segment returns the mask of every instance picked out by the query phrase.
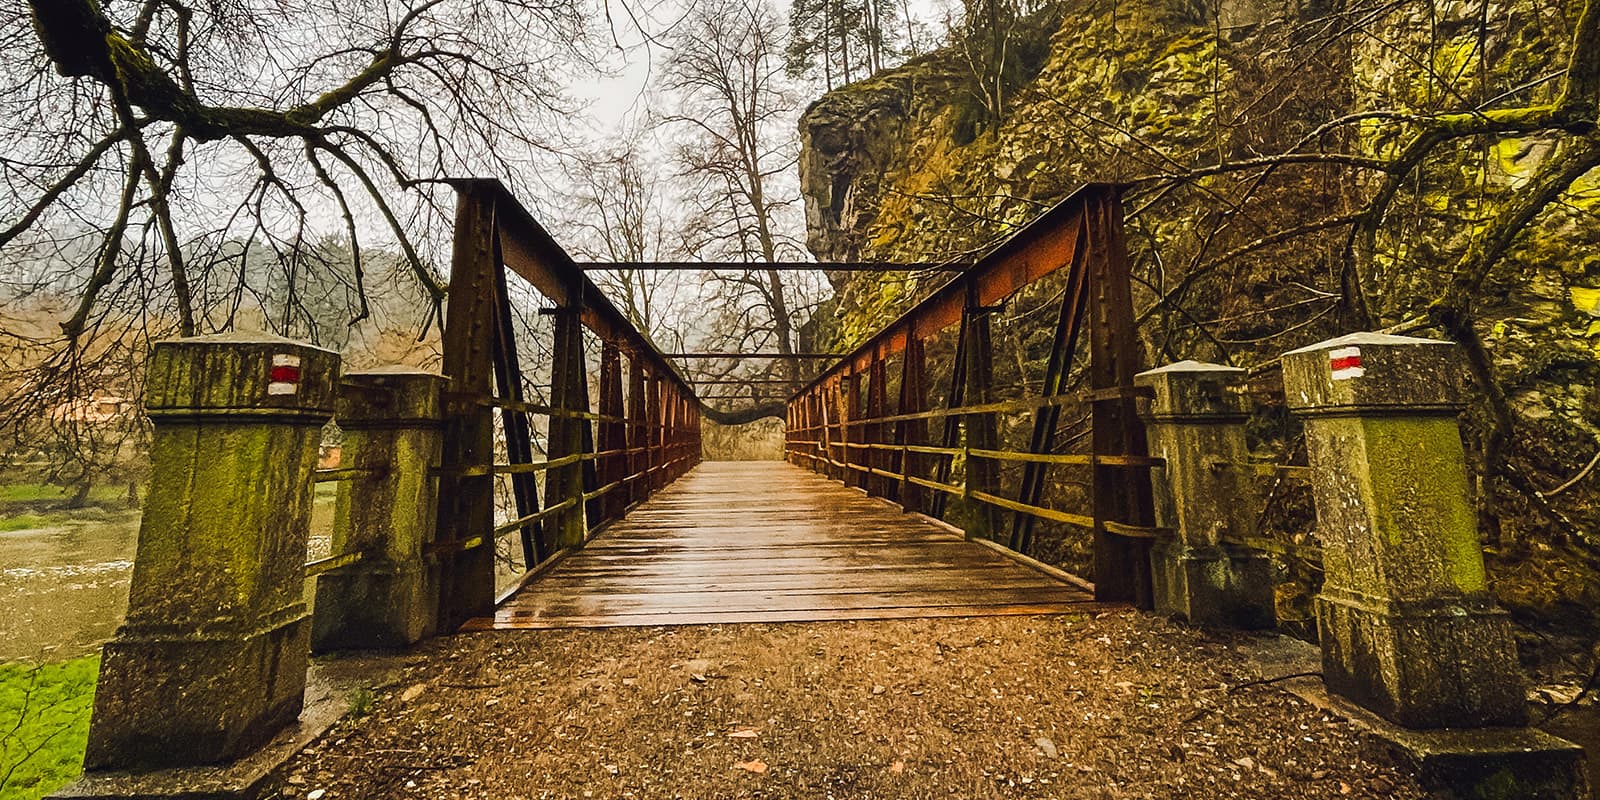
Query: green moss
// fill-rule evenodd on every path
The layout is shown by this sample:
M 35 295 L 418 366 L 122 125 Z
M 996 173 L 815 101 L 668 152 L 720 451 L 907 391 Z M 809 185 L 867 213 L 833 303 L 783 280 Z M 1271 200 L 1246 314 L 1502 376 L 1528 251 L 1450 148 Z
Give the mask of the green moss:
M 1360 421 L 1367 443 L 1364 457 L 1398 459 L 1395 463 L 1372 463 L 1372 503 L 1383 511 L 1375 521 L 1378 535 L 1392 548 L 1421 547 L 1417 556 L 1437 561 L 1453 588 L 1469 594 L 1485 591 L 1487 586 L 1474 510 L 1466 497 L 1467 478 L 1459 429 L 1454 419 L 1376 417 Z
M 376 695 L 369 687 L 358 687 L 350 691 L 348 700 L 350 716 L 358 719 L 370 715 L 376 707 Z
M 32 800 L 46 796 L 75 778 L 81 769 L 99 664 L 99 655 L 48 664 L 0 663 L 0 798 L 7 800 Z

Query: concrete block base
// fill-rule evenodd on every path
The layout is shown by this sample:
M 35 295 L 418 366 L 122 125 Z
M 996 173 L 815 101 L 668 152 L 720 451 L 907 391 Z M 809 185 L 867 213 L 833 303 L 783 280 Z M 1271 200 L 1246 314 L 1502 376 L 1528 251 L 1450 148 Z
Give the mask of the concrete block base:
M 268 794 L 277 781 L 282 766 L 336 723 L 349 711 L 351 692 L 361 688 L 373 690 L 392 683 L 405 664 L 407 657 L 396 655 L 317 660 L 307 671 L 304 706 L 298 720 L 279 732 L 262 747 L 234 761 L 216 765 L 177 767 L 148 771 L 89 771 L 74 783 L 50 796 L 52 800 L 234 800 L 256 800 Z
M 1195 625 L 1251 629 L 1272 629 L 1276 624 L 1270 560 L 1260 553 L 1229 548 L 1186 548 L 1176 541 L 1158 541 L 1152 551 L 1155 608 L 1160 612 L 1179 615 Z
M 1431 607 L 1408 607 L 1379 610 L 1327 593 L 1316 599 L 1324 678 L 1329 690 L 1407 728 L 1420 729 L 1519 726 L 1527 723 L 1527 713 L 1523 684 L 1508 615 L 1489 604 L 1450 603 Z
M 1350 721 L 1359 728 L 1367 758 L 1388 761 L 1416 774 L 1436 800 L 1591 800 L 1590 783 L 1581 746 L 1537 729 L 1518 727 L 1420 731 L 1403 728 L 1341 697 L 1330 695 L 1322 681 L 1314 677 L 1300 677 L 1275 684 L 1319 709 Z M 1264 678 L 1314 671 L 1320 656 L 1317 646 L 1289 638 L 1265 636 L 1246 645 Z
M 1386 758 L 1417 774 L 1421 783 L 1442 800 L 1587 800 L 1592 797 L 1581 746 L 1532 728 L 1487 728 L 1472 730 L 1418 731 L 1369 722 L 1362 741 L 1371 756 Z
M 104 647 L 85 762 L 86 769 L 150 769 L 176 765 L 216 763 L 243 755 L 272 738 L 279 729 L 293 722 L 302 709 L 309 648 L 310 622 L 301 605 L 289 620 L 269 630 L 245 635 L 177 636 L 126 628 Z
M 316 586 L 311 642 L 312 652 L 321 653 L 344 650 L 392 649 L 409 646 L 433 634 L 436 626 L 437 586 L 422 570 L 402 570 L 380 565 L 358 564 L 319 576 Z

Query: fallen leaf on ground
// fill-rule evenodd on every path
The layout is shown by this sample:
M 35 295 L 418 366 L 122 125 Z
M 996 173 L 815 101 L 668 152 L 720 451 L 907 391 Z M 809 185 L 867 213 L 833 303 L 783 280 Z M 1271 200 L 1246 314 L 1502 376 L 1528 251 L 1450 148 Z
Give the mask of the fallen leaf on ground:
M 414 700 L 423 694 L 426 689 L 425 683 L 418 683 L 406 689 L 401 695 L 400 699 L 404 702 L 409 702 Z
M 746 762 L 736 762 L 735 767 L 752 773 L 761 774 L 767 772 L 767 764 L 760 760 L 755 760 Z
M 742 727 L 728 734 L 729 738 L 737 738 L 752 739 L 758 737 L 758 731 L 752 728 Z
M 896 774 L 900 774 L 904 772 L 905 764 L 903 760 L 896 760 L 889 767 L 890 772 Z
M 697 683 L 706 683 L 708 679 L 706 675 L 698 673 L 690 675 L 691 680 Z

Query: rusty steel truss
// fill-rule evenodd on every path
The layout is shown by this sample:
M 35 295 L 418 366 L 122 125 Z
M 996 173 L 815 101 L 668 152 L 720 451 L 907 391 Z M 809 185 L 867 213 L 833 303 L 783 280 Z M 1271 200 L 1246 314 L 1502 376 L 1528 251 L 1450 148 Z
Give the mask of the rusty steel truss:
M 1148 454 L 1143 427 L 1136 415 L 1134 377 L 1142 360 L 1133 317 L 1130 277 L 1123 238 L 1120 187 L 1093 183 L 1077 191 L 848 354 L 791 397 L 787 410 L 786 457 L 792 462 L 901 504 L 905 509 L 943 518 L 948 497 L 962 498 L 976 510 L 967 525 L 969 535 L 1002 541 L 1021 553 L 1030 550 L 1039 519 L 1092 530 L 1096 597 L 1107 601 L 1151 602 L 1149 550 L 1154 516 L 1148 469 L 1157 463 Z M 1033 397 L 996 403 L 992 398 L 990 317 L 1002 303 L 1023 287 L 1065 268 L 1068 272 L 1041 392 Z M 1088 509 L 1066 510 L 1042 506 L 1051 465 L 1088 469 L 1092 489 Z M 926 341 L 950 327 L 959 325 L 943 408 L 930 409 Z M 1052 453 L 1062 405 L 1085 402 L 1090 406 L 1092 453 Z M 998 445 L 998 417 L 1019 412 L 1033 415 L 1028 450 L 1007 452 Z M 1088 390 L 1068 394 L 1066 382 L 1084 323 L 1088 323 Z M 1020 463 L 1021 478 L 1012 492 L 1000 486 L 1000 464 Z M 901 355 L 898 396 L 889 398 L 889 359 Z M 964 481 L 952 485 L 952 471 L 963 464 Z
M 495 541 L 513 534 L 520 536 L 523 565 L 530 573 L 559 553 L 582 545 L 601 527 L 684 473 L 700 460 L 700 405 L 693 388 L 583 273 L 582 269 L 496 179 L 453 180 L 458 200 L 450 284 L 443 336 L 443 371 L 449 378 L 435 550 L 441 561 L 441 627 L 452 630 L 468 618 L 492 613 L 495 602 Z M 506 270 L 526 281 L 555 307 L 540 310 L 552 317 L 551 385 L 547 403 L 537 404 L 525 400 Z M 597 413 L 592 410 L 583 328 L 600 340 Z M 495 476 L 509 475 L 516 517 L 496 524 Z M 540 415 L 547 419 L 544 455 L 538 458 L 532 420 Z M 494 416 L 498 412 L 507 459 L 497 462 Z

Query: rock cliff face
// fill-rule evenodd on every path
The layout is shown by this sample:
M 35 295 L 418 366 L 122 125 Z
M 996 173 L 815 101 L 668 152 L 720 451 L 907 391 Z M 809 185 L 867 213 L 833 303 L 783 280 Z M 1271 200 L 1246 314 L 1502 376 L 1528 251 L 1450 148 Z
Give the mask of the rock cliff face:
M 1432 111 L 1513 93 L 1531 103 L 1551 99 L 1548 75 L 1561 68 L 1578 4 L 1569 2 L 1401 4 L 1360 22 L 1390 32 L 1379 45 L 1366 36 L 1335 36 L 1347 7 L 1225 1 L 1219 13 L 1186 0 L 1092 0 L 1046 9 L 1021 26 L 1026 74 L 1002 120 L 987 119 L 969 90 L 964 62 L 955 51 L 942 51 L 823 96 L 802 117 L 800 169 L 811 249 L 820 260 L 940 261 L 972 253 L 1017 228 L 1086 181 L 1129 181 L 1127 233 L 1148 364 L 1191 358 L 1261 367 L 1292 348 L 1354 330 L 1346 285 L 1348 218 L 1374 192 L 1380 173 L 1345 163 L 1295 164 L 1267 171 L 1225 171 L 1179 182 L 1160 178 L 1221 163 L 1239 163 L 1300 147 L 1384 158 L 1394 156 L 1402 130 L 1380 118 L 1354 126 L 1330 123 L 1363 110 Z M 1518 584 L 1525 606 L 1600 607 L 1600 589 L 1574 578 L 1550 579 L 1585 548 L 1563 549 L 1600 527 L 1600 475 L 1588 476 L 1553 506 L 1532 493 L 1575 476 L 1600 444 L 1600 176 L 1592 173 L 1535 222 L 1485 284 L 1472 313 L 1518 422 L 1508 470 L 1478 488 L 1487 533 L 1510 555 L 1553 545 L 1563 553 L 1541 567 L 1502 559 L 1501 580 Z M 1449 269 L 1491 212 L 1553 154 L 1553 139 L 1536 136 L 1445 148 L 1415 173 L 1358 281 L 1377 328 L 1419 319 L 1449 282 Z M 943 280 L 854 274 L 837 277 L 838 297 L 818 315 L 812 335 L 819 348 L 849 347 Z M 1468 414 L 1468 444 L 1480 449 L 1489 422 L 1481 402 Z

